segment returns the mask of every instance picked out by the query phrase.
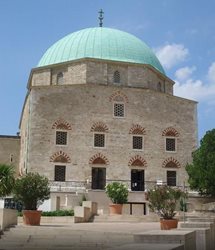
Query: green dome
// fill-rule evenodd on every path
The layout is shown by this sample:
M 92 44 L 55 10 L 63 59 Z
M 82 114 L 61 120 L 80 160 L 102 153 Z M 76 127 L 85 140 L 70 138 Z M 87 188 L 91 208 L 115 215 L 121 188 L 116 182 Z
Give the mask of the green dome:
M 45 53 L 42 57 L 38 64 L 38 68 L 39 67 L 70 61 L 83 58 L 92 58 L 118 61 L 136 63 L 144 64 L 148 64 L 160 71 L 163 74 L 165 74 L 164 70 L 159 61 L 155 55 L 152 51 L 146 44 L 136 37 L 128 33 L 118 30 L 109 28 L 99 27 L 94 28 L 89 28 L 78 31 L 70 34 L 61 39 L 51 46 Z

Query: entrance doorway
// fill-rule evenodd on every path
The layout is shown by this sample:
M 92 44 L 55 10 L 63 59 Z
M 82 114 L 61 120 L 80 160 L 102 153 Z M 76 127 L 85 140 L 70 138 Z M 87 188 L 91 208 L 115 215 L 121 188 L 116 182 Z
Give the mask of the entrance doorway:
M 144 170 L 136 169 L 132 169 L 131 172 L 131 190 L 134 191 L 144 191 L 145 187 L 143 186 L 145 186 L 144 181 Z
M 92 168 L 92 189 L 99 189 L 103 190 L 105 189 L 106 181 L 106 168 Z

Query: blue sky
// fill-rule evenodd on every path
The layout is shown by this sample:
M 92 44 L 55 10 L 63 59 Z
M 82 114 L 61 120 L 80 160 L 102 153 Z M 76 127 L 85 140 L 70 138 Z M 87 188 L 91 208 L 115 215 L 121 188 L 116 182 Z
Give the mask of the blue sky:
M 32 1 L 27 0 L 0 0 L 0 84 L 1 88 L 0 95 L 0 110 L 1 114 L 0 127 L 0 135 L 15 135 L 19 130 L 19 120 L 26 92 L 26 87 L 31 68 L 35 67 L 45 51 L 55 42 L 69 33 L 85 28 L 98 26 L 98 10 L 102 7 L 105 13 L 104 26 L 119 29 L 133 34 L 141 39 L 153 49 L 163 65 L 168 76 L 176 82 L 174 89 L 175 95 L 180 96 L 198 101 L 198 118 L 199 140 L 204 135 L 206 131 L 215 128 L 215 17 L 214 13 L 215 7 L 215 0 L 209 0 L 141 0 L 43 0 Z

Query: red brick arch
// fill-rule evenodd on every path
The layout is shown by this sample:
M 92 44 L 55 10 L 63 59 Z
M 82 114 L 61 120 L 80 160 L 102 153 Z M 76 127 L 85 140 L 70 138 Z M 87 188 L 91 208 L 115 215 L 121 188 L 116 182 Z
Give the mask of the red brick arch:
M 164 131 L 163 129 L 162 136 L 167 136 L 178 137 L 179 136 L 179 132 L 174 128 L 173 127 L 170 127 L 166 128 Z
M 70 163 L 71 161 L 70 157 L 64 152 L 60 150 L 60 151 L 57 152 L 53 154 L 50 158 L 50 162 L 57 162 L 66 163 Z
M 59 120 L 56 120 L 52 126 L 52 129 L 66 130 L 70 130 L 72 129 L 71 126 L 66 120 L 62 119 L 57 119 Z
M 147 167 L 147 163 L 144 159 L 144 158 L 138 155 L 136 155 L 130 159 L 128 165 L 128 166 L 132 167 L 130 166 L 143 167 Z
M 146 134 L 145 127 L 144 129 L 141 125 L 137 124 L 133 124 L 130 130 L 129 129 L 129 134 L 134 134 L 145 135 Z
M 90 158 L 89 163 L 90 164 L 101 164 L 108 165 L 109 163 L 109 159 L 108 161 L 107 157 L 100 153 L 98 153 L 96 154 Z
M 180 168 L 181 166 L 178 160 L 177 160 L 172 157 L 167 158 L 163 163 L 162 166 L 164 168 Z
M 121 102 L 125 102 L 128 103 L 128 99 L 127 95 L 126 95 L 122 92 L 120 90 L 115 92 L 109 97 L 109 101 Z
M 109 130 L 106 124 L 102 122 L 94 122 L 90 130 L 92 132 L 108 132 Z

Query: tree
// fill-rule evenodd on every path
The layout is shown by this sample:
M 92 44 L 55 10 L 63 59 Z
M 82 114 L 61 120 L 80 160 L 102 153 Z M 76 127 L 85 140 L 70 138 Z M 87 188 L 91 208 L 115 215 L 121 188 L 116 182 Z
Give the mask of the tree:
M 0 197 L 4 197 L 11 194 L 12 190 L 14 186 L 15 181 L 14 174 L 15 174 L 14 167 L 9 165 L 4 164 L 0 164 Z
M 24 206 L 26 210 L 37 210 L 38 206 L 42 204 L 45 200 L 49 199 L 50 195 L 50 191 L 49 182 L 48 178 L 44 176 L 37 173 L 29 173 L 16 180 L 13 190 L 15 200 L 21 202 Z
M 189 180 L 188 181 L 190 185 L 191 189 L 198 191 L 201 195 L 205 195 L 215 197 L 215 129 L 214 129 L 210 131 L 207 131 L 205 135 L 201 141 L 200 142 L 200 147 L 194 152 L 193 153 L 193 163 L 186 166 L 186 170 L 187 170 L 189 176 Z

